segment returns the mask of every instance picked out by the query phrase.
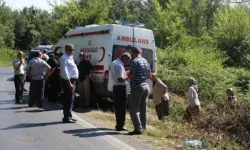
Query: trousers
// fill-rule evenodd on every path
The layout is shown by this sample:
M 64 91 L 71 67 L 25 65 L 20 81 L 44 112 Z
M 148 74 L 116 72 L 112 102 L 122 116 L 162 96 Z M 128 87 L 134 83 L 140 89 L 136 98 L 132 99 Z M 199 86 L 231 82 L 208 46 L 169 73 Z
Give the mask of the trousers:
M 90 78 L 87 76 L 86 76 L 84 81 L 82 81 L 79 85 L 80 102 L 80 105 L 86 107 L 90 105 Z
M 113 90 L 115 98 L 115 108 L 116 124 L 116 129 L 120 129 L 124 127 L 125 125 L 126 112 L 127 98 L 126 86 L 121 86 L 123 85 L 119 86 L 120 85 L 116 86 L 113 86 Z
M 76 81 L 75 79 L 71 79 L 71 83 L 73 84 L 73 89 L 74 90 L 70 91 L 69 86 L 66 80 L 62 79 L 63 96 L 63 116 L 64 114 L 63 120 L 70 120 L 68 119 L 72 118 L 72 113 L 71 113 L 73 106 L 75 94 L 75 89 Z
M 44 96 L 45 80 L 43 79 L 41 80 L 31 80 L 30 83 L 29 101 L 29 105 L 32 106 L 36 103 L 39 106 L 37 107 L 42 107 L 43 103 Z
M 140 131 L 143 129 L 146 129 L 146 113 L 147 101 L 149 94 L 150 89 L 148 84 L 144 84 L 136 88 L 131 89 L 130 97 L 129 102 L 129 111 L 133 125 L 135 130 Z
M 50 102 L 56 102 L 58 97 L 58 94 L 61 90 L 60 84 L 58 79 L 50 79 L 48 80 L 49 84 L 48 99 Z
M 23 99 L 23 93 L 25 81 L 25 75 L 15 75 L 14 78 L 14 83 L 16 92 L 15 95 L 16 102 L 18 102 L 18 101 Z

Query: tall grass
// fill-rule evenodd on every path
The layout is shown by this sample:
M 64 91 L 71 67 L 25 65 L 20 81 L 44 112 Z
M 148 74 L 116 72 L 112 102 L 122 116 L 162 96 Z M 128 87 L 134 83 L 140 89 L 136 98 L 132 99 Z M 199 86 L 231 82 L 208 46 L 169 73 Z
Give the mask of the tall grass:
M 12 65 L 12 61 L 15 57 L 16 56 L 16 52 L 13 50 L 5 48 L 0 48 L 0 65 L 1 67 L 5 66 L 9 66 Z

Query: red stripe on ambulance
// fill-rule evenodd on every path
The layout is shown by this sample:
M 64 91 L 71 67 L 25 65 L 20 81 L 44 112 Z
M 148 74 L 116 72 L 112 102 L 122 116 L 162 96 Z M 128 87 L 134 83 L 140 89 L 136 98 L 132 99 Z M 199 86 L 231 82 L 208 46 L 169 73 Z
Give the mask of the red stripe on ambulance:
M 83 36 L 97 35 L 108 34 L 111 32 L 108 30 L 104 30 L 102 31 L 96 31 L 92 32 L 80 33 L 68 35 L 69 38 Z
M 94 68 L 96 71 L 103 71 L 104 69 L 104 65 L 95 65 Z

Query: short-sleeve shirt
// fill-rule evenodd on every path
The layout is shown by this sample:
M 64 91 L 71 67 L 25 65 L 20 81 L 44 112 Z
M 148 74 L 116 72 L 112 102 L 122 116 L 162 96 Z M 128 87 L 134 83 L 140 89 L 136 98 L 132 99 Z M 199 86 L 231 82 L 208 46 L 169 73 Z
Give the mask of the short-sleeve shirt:
M 130 67 L 130 71 L 133 75 L 134 73 L 134 79 L 133 77 L 130 81 L 130 87 L 133 88 L 131 89 L 136 88 L 142 85 L 147 84 L 148 74 L 150 73 L 150 69 L 149 64 L 146 59 L 145 59 L 142 57 L 138 57 L 133 60 L 132 61 Z
M 94 67 L 93 66 L 90 61 L 84 60 L 80 61 L 80 62 L 77 67 L 78 67 L 79 73 L 79 78 L 80 82 L 84 81 L 86 76 L 90 74 L 91 70 L 93 70 Z
M 24 63 L 20 65 L 20 60 L 17 58 L 16 57 L 13 61 L 14 74 L 17 75 L 24 75 L 25 74 L 25 70 L 24 67 L 25 63 Z M 20 66 L 18 69 L 19 64 Z
M 60 59 L 60 66 L 61 78 L 67 80 L 74 79 L 78 79 L 79 75 L 79 72 L 76 64 L 75 63 L 74 58 L 73 60 L 73 56 L 70 56 L 66 54 L 64 54 Z
M 52 68 L 46 63 L 48 62 L 46 62 L 40 58 L 36 57 L 31 60 L 30 61 L 28 64 L 27 69 L 27 73 L 33 81 L 34 80 L 40 80 L 44 79 L 45 74 L 43 74 L 47 71 L 45 70 L 49 70 Z
M 111 70 L 112 76 L 114 83 L 114 85 L 127 85 L 128 83 L 127 81 L 121 82 L 118 81 L 119 78 L 124 78 L 126 77 L 126 73 L 125 70 L 124 65 L 120 59 L 116 59 L 116 60 L 112 62 L 111 66 Z

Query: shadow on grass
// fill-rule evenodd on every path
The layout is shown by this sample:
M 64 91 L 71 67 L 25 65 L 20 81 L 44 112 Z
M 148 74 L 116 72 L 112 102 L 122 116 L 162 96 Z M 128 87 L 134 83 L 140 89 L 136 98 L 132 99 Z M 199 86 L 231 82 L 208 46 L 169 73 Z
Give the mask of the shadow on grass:
M 63 131 L 63 133 L 69 134 L 73 134 L 71 135 L 81 137 L 83 138 L 87 138 L 96 137 L 110 135 L 119 135 L 119 133 L 118 133 L 113 130 L 105 128 L 88 128 L 84 129 L 80 129 L 70 130 Z

